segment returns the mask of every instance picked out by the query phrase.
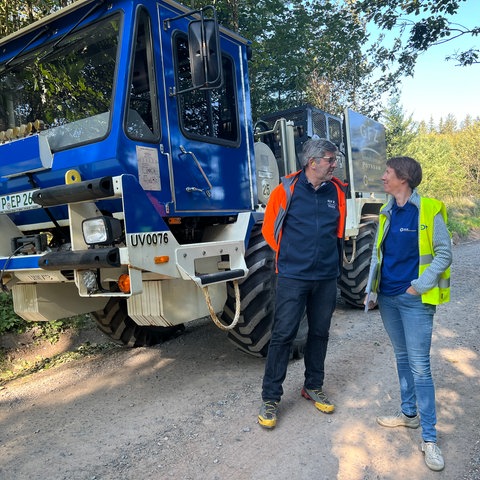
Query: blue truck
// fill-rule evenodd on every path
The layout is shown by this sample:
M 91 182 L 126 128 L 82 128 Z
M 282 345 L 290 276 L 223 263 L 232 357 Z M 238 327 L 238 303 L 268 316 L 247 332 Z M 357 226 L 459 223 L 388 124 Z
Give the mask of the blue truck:
M 273 316 L 275 278 L 273 254 L 261 235 L 263 212 L 270 193 L 283 175 L 297 169 L 302 143 L 313 135 L 330 138 L 342 152 L 337 175 L 350 183 L 344 269 L 338 286 L 342 296 L 351 305 L 361 305 L 378 210 L 383 201 L 380 178 L 385 164 L 385 133 L 382 125 L 348 109 L 342 119 L 308 105 L 282 112 L 273 112 L 254 123 L 251 117 L 248 69 L 252 46 L 246 39 L 218 25 L 214 7 L 191 10 L 171 0 L 80 0 L 0 40 L 0 286 L 12 294 L 15 313 L 29 321 L 49 321 L 91 312 L 101 330 L 128 347 L 151 345 L 180 330 L 189 322 L 209 315 L 237 347 L 252 355 L 266 356 Z M 305 338 L 304 322 L 291 355 L 301 356 Z

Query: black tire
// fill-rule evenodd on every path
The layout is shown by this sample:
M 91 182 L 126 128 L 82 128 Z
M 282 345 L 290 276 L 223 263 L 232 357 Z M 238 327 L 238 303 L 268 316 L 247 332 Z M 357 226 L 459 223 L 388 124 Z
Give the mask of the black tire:
M 341 296 L 347 303 L 355 307 L 364 307 L 365 288 L 367 284 L 373 246 L 378 225 L 378 217 L 374 215 L 362 217 L 362 224 L 359 229 L 359 233 L 355 240 L 351 239 L 345 242 L 345 257 L 347 261 L 344 260 L 342 274 L 338 284 Z M 354 254 L 354 260 L 350 263 L 348 262 L 352 257 Z
M 112 297 L 103 310 L 91 313 L 99 329 L 117 343 L 130 347 L 147 347 L 161 343 L 180 334 L 185 329 L 183 324 L 171 327 L 143 326 L 137 325 L 128 315 L 126 298 Z
M 275 297 L 276 279 L 274 253 L 265 241 L 261 232 L 261 225 L 255 225 L 253 229 L 245 256 L 246 263 L 249 270 L 249 275 L 239 283 L 241 304 L 240 318 L 235 328 L 229 331 L 228 336 L 229 340 L 241 350 L 253 356 L 263 357 L 267 355 L 275 309 Z M 227 285 L 227 298 L 221 320 L 226 324 L 232 324 L 235 312 L 235 295 L 233 285 L 230 281 Z M 292 348 L 291 358 L 297 359 L 303 356 L 307 335 L 306 324 L 306 317 L 303 318 L 297 337 Z

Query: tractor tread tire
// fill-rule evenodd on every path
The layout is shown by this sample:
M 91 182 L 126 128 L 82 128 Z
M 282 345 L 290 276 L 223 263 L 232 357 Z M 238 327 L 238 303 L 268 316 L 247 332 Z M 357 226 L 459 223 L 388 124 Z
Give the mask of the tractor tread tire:
M 149 347 L 163 342 L 180 334 L 185 329 L 183 324 L 171 327 L 143 326 L 137 325 L 128 315 L 126 298 L 112 297 L 108 302 L 104 309 L 91 313 L 96 322 L 98 328 L 115 342 L 122 345 L 130 347 Z
M 253 229 L 245 256 L 246 263 L 250 274 L 239 283 L 241 307 L 240 308 L 240 317 L 235 328 L 229 331 L 228 338 L 237 348 L 251 355 L 259 357 L 265 357 L 268 351 L 275 310 L 275 292 L 276 288 L 275 255 L 264 239 L 261 230 L 261 224 L 256 224 Z M 304 315 L 290 355 L 290 359 L 298 359 L 303 357 L 307 337 L 306 316 Z M 226 324 L 231 324 L 233 320 L 235 311 L 235 297 L 233 285 L 230 281 L 227 288 L 227 298 L 221 320 Z
M 364 307 L 364 303 L 365 289 L 367 284 L 371 260 L 371 256 L 378 223 L 371 215 L 367 218 L 362 218 L 363 221 L 356 239 L 356 251 L 354 261 L 350 264 L 344 262 L 342 273 L 338 283 L 341 297 L 349 304 L 354 307 Z M 353 250 L 353 241 L 345 241 L 345 252 L 346 258 L 350 258 Z

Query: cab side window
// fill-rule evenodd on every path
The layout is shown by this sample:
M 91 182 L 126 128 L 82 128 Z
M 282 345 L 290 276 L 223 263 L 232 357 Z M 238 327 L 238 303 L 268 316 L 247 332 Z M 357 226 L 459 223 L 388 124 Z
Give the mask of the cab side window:
M 236 143 L 239 139 L 238 119 L 237 115 L 234 67 L 232 59 L 223 54 L 222 63 L 224 83 L 222 87 L 212 90 L 193 90 L 177 94 L 177 102 L 182 131 L 186 137 L 195 138 L 202 137 L 203 141 L 207 140 L 218 143 Z M 192 87 L 189 57 L 189 49 L 187 35 L 178 32 L 174 41 L 176 76 L 176 87 L 177 93 Z
M 154 73 L 152 46 L 152 39 L 149 16 L 145 10 L 141 9 L 138 14 L 135 41 L 135 47 L 131 64 L 130 88 L 125 128 L 128 136 L 133 139 L 147 141 L 154 141 L 159 139 L 159 119 L 157 103 L 156 85 Z

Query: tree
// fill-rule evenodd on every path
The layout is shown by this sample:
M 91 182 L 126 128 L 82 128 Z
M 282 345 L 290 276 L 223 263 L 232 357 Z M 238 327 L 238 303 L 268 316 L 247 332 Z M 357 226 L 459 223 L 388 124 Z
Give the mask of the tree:
M 454 115 L 452 114 L 448 114 L 446 118 L 441 118 L 439 124 L 439 129 L 438 129 L 440 133 L 445 133 L 447 134 L 455 132 L 457 129 L 457 121 Z
M 453 144 L 456 156 L 460 159 L 461 169 L 465 172 L 467 183 L 464 193 L 476 197 L 480 197 L 480 119 L 473 121 L 470 119 L 463 123 L 467 124 L 455 134 L 453 138 Z
M 30 24 L 46 15 L 66 6 L 74 2 L 74 0 L 0 0 L 0 38 L 8 35 Z
M 365 15 L 366 21 L 372 21 L 383 30 L 392 31 L 395 27 L 400 33 L 390 49 L 382 45 L 383 36 L 373 47 L 371 51 L 382 66 L 385 73 L 384 81 L 395 84 L 401 76 L 412 75 L 418 55 L 435 45 L 453 41 L 458 38 L 467 35 L 477 37 L 480 33 L 480 25 L 469 27 L 455 23 L 452 19 L 466 0 L 356 0 L 353 4 L 359 15 Z M 454 59 L 461 67 L 480 63 L 480 50 L 476 46 L 467 50 L 453 53 L 446 59 Z M 396 69 L 389 71 L 389 67 L 396 64 Z M 407 38 L 403 44 L 402 37 L 405 33 Z
M 419 134 L 408 146 L 404 154 L 413 157 L 422 164 L 423 180 L 418 189 L 422 195 L 433 197 L 442 200 L 449 198 L 458 198 L 465 195 L 466 181 L 465 173 L 461 167 L 460 159 L 456 152 L 450 137 L 434 133 Z
M 412 119 L 412 115 L 406 116 L 398 97 L 393 97 L 389 103 L 388 108 L 382 115 L 382 118 L 386 131 L 387 157 L 400 156 L 404 155 L 408 147 L 415 138 L 418 133 L 418 127 Z
M 336 1 L 316 1 L 292 0 L 285 2 L 278 0 L 265 0 L 254 2 L 250 0 L 242 4 L 239 20 L 239 32 L 252 41 L 253 57 L 249 67 L 251 86 L 252 108 L 255 115 L 298 106 L 303 103 L 311 103 L 334 114 L 338 114 L 347 106 L 363 113 L 378 116 L 381 106 L 380 95 L 390 87 L 384 84 L 382 91 L 373 88 L 371 78 L 375 65 L 369 61 L 362 48 L 368 39 L 364 24 L 353 9 Z

